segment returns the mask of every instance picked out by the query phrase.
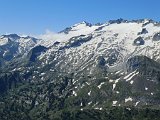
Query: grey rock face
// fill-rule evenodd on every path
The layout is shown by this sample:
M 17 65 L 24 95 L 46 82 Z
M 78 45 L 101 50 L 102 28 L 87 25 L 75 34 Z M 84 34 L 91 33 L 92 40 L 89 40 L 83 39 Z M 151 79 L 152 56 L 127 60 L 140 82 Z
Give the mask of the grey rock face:
M 138 33 L 138 35 L 145 34 L 149 33 L 148 32 L 146 28 L 143 28 L 141 32 Z
M 160 39 L 160 33 L 156 33 L 153 37 L 153 41 L 159 41 Z
M 37 46 L 35 47 L 30 51 L 28 55 L 29 61 L 35 62 L 38 56 L 42 54 L 41 53 L 46 51 L 48 49 L 46 47 L 42 46 Z
M 145 43 L 145 42 L 142 37 L 139 37 L 135 39 L 133 44 L 137 46 L 144 45 Z

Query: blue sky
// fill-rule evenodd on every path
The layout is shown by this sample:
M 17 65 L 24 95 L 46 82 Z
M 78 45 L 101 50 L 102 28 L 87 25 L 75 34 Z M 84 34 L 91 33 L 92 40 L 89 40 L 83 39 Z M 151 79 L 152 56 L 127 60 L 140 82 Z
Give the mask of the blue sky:
M 132 20 L 130 19 L 150 18 L 157 21 L 160 21 L 160 0 L 0 0 L 0 34 L 10 33 L 27 34 L 42 34 L 48 29 L 52 31 L 59 31 L 78 22 L 85 21 L 93 23 L 104 22 L 109 21 L 107 20 L 122 18 Z

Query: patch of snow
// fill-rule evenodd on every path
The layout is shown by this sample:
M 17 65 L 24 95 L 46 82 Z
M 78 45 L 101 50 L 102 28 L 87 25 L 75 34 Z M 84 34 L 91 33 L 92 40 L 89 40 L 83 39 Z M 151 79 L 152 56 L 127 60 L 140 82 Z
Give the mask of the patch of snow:
M 91 95 L 91 91 L 87 94 L 90 96 Z
M 8 51 L 4 51 L 3 56 L 4 57 Z
M 135 106 L 136 106 L 141 102 L 139 101 L 137 102 L 136 102 Z
M 115 84 L 119 82 L 120 78 L 119 78 L 115 80 L 114 81 Z
M 52 72 L 54 72 L 54 70 L 52 69 L 49 70 Z
M 121 71 L 118 71 L 114 74 L 118 74 L 122 71 L 120 70 Z
M 42 76 L 46 74 L 47 73 L 41 73 L 40 76 Z
M 90 85 L 90 83 L 86 82 L 87 85 Z
M 73 84 L 76 84 L 74 83 L 78 82 L 73 80 Z
M 81 88 L 85 87 L 85 84 L 82 84 Z
M 115 92 L 118 94 L 121 92 L 117 91 Z
M 44 77 L 42 77 L 41 80 L 44 80 Z
M 123 78 L 126 79 L 130 77 L 130 76 L 136 72 L 137 71 L 134 71 L 130 73 L 126 76 Z
M 113 89 L 111 90 L 114 90 L 116 86 L 116 84 L 113 84 Z
M 130 111 L 132 109 L 130 108 L 125 108 Z
M 116 105 L 118 101 L 112 101 L 112 106 L 116 106 Z
M 92 101 L 88 103 L 88 105 L 92 104 Z
M 115 80 L 109 80 L 110 84 L 111 83 Z
M 102 82 L 101 84 L 97 86 L 99 88 L 99 90 L 104 83 L 105 85 L 105 82 Z
M 16 68 L 12 70 L 12 71 L 16 71 Z
M 37 100 L 35 103 L 36 106 L 39 104 Z
M 82 101 L 80 105 L 81 106 L 83 106 Z
M 133 84 L 134 83 L 133 79 L 131 82 L 130 80 L 130 84 Z
M 0 46 L 4 45 L 8 43 L 8 38 L 2 38 L 4 39 L 0 39 Z
M 130 101 L 134 100 L 130 97 L 129 97 L 125 99 L 125 103 L 129 101 Z
M 73 95 L 76 96 L 77 96 L 77 94 L 74 90 L 73 92 Z
M 126 79 L 126 82 L 131 80 L 134 76 L 138 74 L 138 73 L 140 73 L 135 71 L 131 73 L 125 77 L 123 78 Z
M 148 89 L 146 86 L 145 88 L 146 92 Z

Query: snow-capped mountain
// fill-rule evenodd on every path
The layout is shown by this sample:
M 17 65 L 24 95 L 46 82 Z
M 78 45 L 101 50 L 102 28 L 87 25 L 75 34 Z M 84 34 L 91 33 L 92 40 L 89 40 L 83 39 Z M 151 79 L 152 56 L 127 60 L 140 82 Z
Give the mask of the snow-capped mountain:
M 46 40 L 42 40 L 40 44 L 43 46 L 50 48 L 48 51 L 40 56 L 41 60 L 43 58 L 47 60 L 43 61 L 46 62 L 50 55 L 52 56 L 52 52 L 60 51 L 64 58 L 63 63 L 64 66 L 69 65 L 67 61 L 71 62 L 71 66 L 76 70 L 76 64 L 79 65 L 78 69 L 84 69 L 84 63 L 87 64 L 87 62 L 92 60 L 95 62 L 98 57 L 103 57 L 107 63 L 105 65 L 111 69 L 117 68 L 122 69 L 120 66 L 122 64 L 126 61 L 131 57 L 139 55 L 143 55 L 148 57 L 154 60 L 159 61 L 160 31 L 159 26 L 160 24 L 151 20 L 143 19 L 145 20 L 129 21 L 120 19 L 115 21 L 111 21 L 105 24 L 97 25 L 92 25 L 88 23 L 84 22 L 77 24 L 73 25 L 70 29 L 66 29 L 58 34 L 53 35 L 50 39 Z M 77 61 L 75 63 L 70 61 Z M 82 65 L 80 65 L 83 64 L 83 68 Z M 66 61 L 66 65 L 65 64 Z
M 23 107 L 26 109 L 30 108 L 30 110 L 40 110 L 43 114 L 41 107 L 49 111 L 68 109 L 73 107 L 80 110 L 91 109 L 96 109 L 101 110 L 105 109 L 109 106 L 145 107 L 150 106 L 154 108 L 159 108 L 160 76 L 160 23 L 152 20 L 146 19 L 128 21 L 128 20 L 119 19 L 117 20 L 112 20 L 104 24 L 92 24 L 85 22 L 79 23 L 65 29 L 58 33 L 50 33 L 42 35 L 37 38 L 29 37 L 21 37 L 15 34 L 7 35 L 2 35 L 0 38 L 0 55 L 1 70 L 0 79 L 5 88 L 1 93 L 5 93 L 7 91 L 11 91 L 8 93 L 12 100 L 25 103 Z M 14 96 L 16 94 L 20 95 L 18 97 Z M 6 78 L 9 82 L 5 82 Z M 6 75 L 4 80 L 4 74 Z M 22 83 L 25 84 L 21 86 Z
M 41 41 L 33 37 L 28 36 L 24 37 L 21 37 L 16 34 L 10 34 L 8 35 L 4 35 L 0 36 L 0 55 L 1 59 L 0 60 L 1 62 L 0 66 L 5 64 L 2 64 L 9 61 L 10 61 L 18 56 L 22 56 L 28 53 L 31 49 L 37 45 L 37 42 Z

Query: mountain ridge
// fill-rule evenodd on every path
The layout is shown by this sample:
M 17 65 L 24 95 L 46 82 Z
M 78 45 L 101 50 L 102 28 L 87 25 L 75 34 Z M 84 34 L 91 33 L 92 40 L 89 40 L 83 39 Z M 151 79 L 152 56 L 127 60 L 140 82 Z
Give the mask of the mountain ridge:
M 4 86 L 5 90 L 0 95 L 3 96 L 0 100 L 3 104 L 1 106 L 1 111 L 6 110 L 5 107 L 7 106 L 12 108 L 14 113 L 17 113 L 17 110 L 32 118 L 39 118 L 41 114 L 47 114 L 63 110 L 70 110 L 73 108 L 82 112 L 86 110 L 95 110 L 102 111 L 112 107 L 132 109 L 146 108 L 152 110 L 159 109 L 160 105 L 159 95 L 160 87 L 160 57 L 160 28 L 159 23 L 154 21 L 145 19 L 129 21 L 120 19 L 116 20 L 112 20 L 105 24 L 91 25 L 90 23 L 84 22 L 77 24 L 58 33 L 44 35 L 39 38 L 28 37 L 24 38 L 13 34 L 0 37 L 0 56 L 2 56 L 0 60 L 1 65 L 0 68 L 0 85 Z M 15 40 L 10 38 L 12 35 Z M 11 42 L 6 41 L 8 38 Z M 25 111 L 29 111 L 28 115 Z M 9 105 L 5 104 L 6 101 Z

